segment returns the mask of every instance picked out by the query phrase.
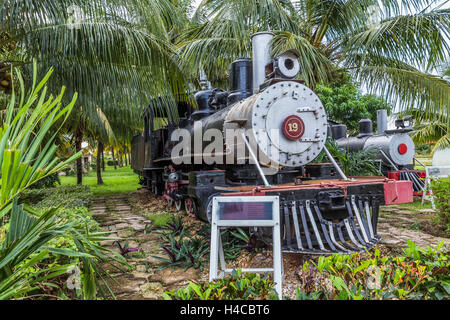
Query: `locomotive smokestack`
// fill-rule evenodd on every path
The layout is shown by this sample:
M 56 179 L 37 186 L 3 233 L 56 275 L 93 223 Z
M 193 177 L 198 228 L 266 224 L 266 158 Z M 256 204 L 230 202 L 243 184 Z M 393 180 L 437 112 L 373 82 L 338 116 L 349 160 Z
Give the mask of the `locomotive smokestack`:
M 379 110 L 377 110 L 377 133 L 379 134 L 383 134 L 387 129 L 387 110 L 383 109 Z
M 253 55 L 252 59 L 253 63 L 253 92 L 258 94 L 260 85 L 264 83 L 265 77 L 265 68 L 267 64 L 271 61 L 271 48 L 270 43 L 274 35 L 272 32 L 258 32 L 251 37 L 252 41 L 252 51 Z

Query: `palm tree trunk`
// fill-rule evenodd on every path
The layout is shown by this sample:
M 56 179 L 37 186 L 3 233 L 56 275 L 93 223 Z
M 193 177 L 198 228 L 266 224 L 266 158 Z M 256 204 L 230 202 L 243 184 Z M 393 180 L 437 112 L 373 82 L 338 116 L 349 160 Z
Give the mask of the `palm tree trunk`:
M 101 175 L 101 155 L 103 152 L 103 143 L 99 140 L 98 139 L 98 144 L 96 162 L 97 181 L 98 186 L 103 184 L 103 181 Z
M 81 146 L 82 142 L 83 134 L 81 127 L 78 127 L 75 134 L 75 144 L 76 152 L 82 151 L 81 150 Z M 80 185 L 82 184 L 82 157 L 81 157 L 76 160 L 76 168 L 77 180 L 77 184 Z
M 113 159 L 114 169 L 117 169 L 116 160 L 114 152 L 114 146 L 112 149 L 112 157 Z
M 104 151 L 104 147 L 102 142 L 102 149 L 101 153 L 102 159 L 102 170 L 105 171 L 105 166 Z

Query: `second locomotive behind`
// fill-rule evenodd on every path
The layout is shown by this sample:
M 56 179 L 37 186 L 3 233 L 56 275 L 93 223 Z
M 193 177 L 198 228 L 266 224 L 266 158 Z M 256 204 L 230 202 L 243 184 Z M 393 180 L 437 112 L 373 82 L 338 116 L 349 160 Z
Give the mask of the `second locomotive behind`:
M 361 119 L 359 122 L 359 135 L 352 137 L 347 137 L 347 129 L 345 125 L 335 125 L 331 126 L 331 132 L 332 136 L 336 141 L 338 146 L 349 152 L 355 152 L 365 149 L 369 149 L 373 150 L 373 160 L 379 160 L 381 164 L 380 168 L 383 175 L 392 179 L 399 180 L 408 180 L 412 182 L 412 186 L 415 194 L 419 195 L 423 189 L 424 183 L 425 171 L 414 170 L 415 152 L 415 145 L 408 133 L 412 131 L 413 122 L 411 118 L 403 119 L 397 119 L 395 122 L 396 129 L 387 130 L 387 114 L 386 110 L 377 110 L 377 126 L 378 130 L 376 134 L 373 133 L 372 122 L 370 119 Z

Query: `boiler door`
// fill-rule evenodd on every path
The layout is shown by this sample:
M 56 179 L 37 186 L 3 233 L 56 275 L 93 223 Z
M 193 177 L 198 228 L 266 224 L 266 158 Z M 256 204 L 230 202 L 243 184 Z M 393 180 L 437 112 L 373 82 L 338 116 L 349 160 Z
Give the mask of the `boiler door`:
M 259 96 L 253 108 L 252 121 L 252 128 L 259 148 L 274 162 L 284 166 L 295 167 L 307 164 L 319 155 L 325 143 L 327 134 L 327 118 L 323 105 L 315 93 L 307 87 L 299 83 L 291 81 L 283 81 L 266 88 Z

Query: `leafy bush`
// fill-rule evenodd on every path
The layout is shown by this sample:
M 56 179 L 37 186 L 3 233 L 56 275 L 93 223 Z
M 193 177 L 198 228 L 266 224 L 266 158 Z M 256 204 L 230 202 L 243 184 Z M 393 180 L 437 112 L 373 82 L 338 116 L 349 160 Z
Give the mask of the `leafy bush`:
M 417 154 L 424 155 L 429 155 L 432 151 L 432 145 L 430 144 L 422 144 L 417 146 L 416 146 L 415 150 Z
M 433 179 L 431 182 L 431 188 L 433 192 L 434 198 L 435 203 L 438 210 L 439 223 L 446 229 L 448 234 L 450 235 L 450 191 L 449 193 L 450 187 L 450 178 L 445 179 Z
M 205 282 L 197 283 L 190 281 L 187 288 L 163 292 L 163 298 L 166 300 L 250 300 L 258 300 L 277 299 L 277 295 L 274 289 L 274 283 L 263 276 L 259 274 L 251 273 L 243 274 L 240 269 L 234 271 L 230 276 L 215 280 L 214 282 Z
M 171 220 L 154 232 L 160 233 L 161 246 L 168 257 L 166 258 L 156 256 L 154 257 L 164 262 L 162 269 L 169 267 L 181 266 L 187 269 L 192 267 L 198 269 L 203 269 L 204 265 L 207 261 L 208 254 L 210 250 L 210 226 L 206 225 L 192 236 L 188 230 L 184 228 L 181 217 L 173 215 Z M 228 228 L 221 231 L 221 236 L 225 259 L 227 261 L 235 259 L 241 254 L 243 250 L 256 251 L 261 245 L 254 236 L 248 234 L 240 228 Z
M 24 191 L 20 196 L 20 200 L 36 208 L 51 207 L 56 207 L 60 206 L 65 208 L 88 207 L 93 196 L 89 186 L 84 186 L 62 186 L 53 188 L 39 189 L 33 189 Z
M 96 231 L 97 224 L 87 213 L 87 208 L 67 209 L 59 211 L 55 208 L 43 209 L 39 212 L 27 209 L 32 215 L 27 214 L 23 204 L 18 205 L 15 198 L 12 208 L 10 224 L 4 239 L 0 239 L 3 243 L 0 249 L 0 300 L 4 299 L 25 298 L 31 293 L 38 296 L 46 296 L 51 288 L 61 289 L 68 280 L 70 272 L 75 268 L 80 269 L 79 279 L 80 287 L 76 294 L 86 299 L 95 299 L 98 291 L 105 297 L 101 284 L 109 288 L 103 278 L 97 278 L 98 274 L 105 273 L 99 262 L 110 263 L 110 259 L 122 264 L 126 263 L 122 257 L 113 251 L 101 247 L 97 242 L 109 239 L 104 232 Z M 58 284 L 53 283 L 62 277 Z
M 392 106 L 382 98 L 372 95 L 362 95 L 356 83 L 352 81 L 350 75 L 345 75 L 343 81 L 338 81 L 328 84 L 318 84 L 315 91 L 325 107 L 329 119 L 346 125 L 350 134 L 353 135 L 359 131 L 358 126 L 358 122 L 363 118 L 367 118 L 373 120 L 377 118 L 377 110 L 382 109 L 386 109 L 390 115 Z M 376 130 L 377 121 L 373 121 L 373 129 Z
M 76 174 L 76 170 L 74 166 L 70 165 L 67 166 L 67 167 L 62 170 L 66 175 L 67 176 L 75 176 Z
M 417 248 L 413 242 L 409 241 L 408 248 L 404 250 L 404 255 L 399 257 L 382 257 L 377 249 L 370 257 L 357 253 L 350 255 L 333 255 L 329 257 L 320 257 L 314 266 L 310 266 L 309 261 L 303 264 L 300 274 L 301 283 L 297 290 L 297 299 L 331 299 L 346 300 L 353 299 L 357 300 L 368 299 L 450 299 L 450 281 L 448 253 L 442 242 L 436 249 L 427 248 L 426 250 Z
M 380 176 L 382 175 L 377 164 L 373 159 L 376 158 L 377 151 L 373 149 L 365 149 L 355 152 L 349 152 L 339 147 L 334 139 L 328 137 L 326 144 L 326 146 L 336 161 L 342 164 L 342 169 L 347 176 Z M 330 162 L 323 150 L 318 156 L 314 161 L 314 163 Z
M 30 189 L 36 189 L 49 188 L 56 187 L 57 183 L 59 185 L 61 184 L 58 173 L 54 173 L 54 174 L 49 175 L 41 179 L 32 185 L 31 184 Z
M 114 162 L 113 160 L 109 160 L 106 162 L 108 166 L 114 166 L 115 165 L 118 166 L 118 161 L 116 160 L 114 165 Z
M 170 258 L 164 258 L 156 256 L 154 257 L 166 263 L 161 269 L 163 269 L 169 266 L 180 266 L 185 268 L 186 270 L 192 267 L 196 269 L 203 269 L 203 259 L 209 251 L 209 243 L 202 238 L 198 236 L 188 238 L 184 238 L 186 232 L 184 228 L 180 231 L 176 230 L 173 232 L 165 233 L 161 235 L 162 242 L 161 244 L 162 248 Z

